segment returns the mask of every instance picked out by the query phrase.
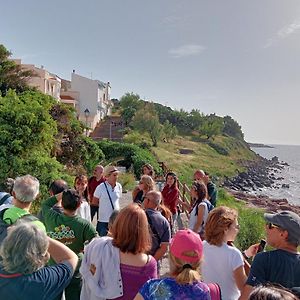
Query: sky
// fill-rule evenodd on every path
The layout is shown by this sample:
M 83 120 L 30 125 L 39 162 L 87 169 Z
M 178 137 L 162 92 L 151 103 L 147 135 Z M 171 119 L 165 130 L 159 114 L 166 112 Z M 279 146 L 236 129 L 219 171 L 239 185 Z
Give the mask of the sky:
M 149 1 L 133 0 L 53 0 L 49 1 L 31 0 L 1 0 L 0 42 L 13 53 L 13 58 L 21 58 L 23 63 L 43 66 L 49 71 L 65 79 L 70 80 L 72 70 L 83 76 L 111 83 L 111 98 L 119 98 L 127 92 L 137 93 L 143 99 L 160 103 L 175 109 L 197 109 L 206 114 L 215 113 L 220 116 L 231 115 L 242 127 L 247 142 L 300 145 L 300 0 L 153 0 Z

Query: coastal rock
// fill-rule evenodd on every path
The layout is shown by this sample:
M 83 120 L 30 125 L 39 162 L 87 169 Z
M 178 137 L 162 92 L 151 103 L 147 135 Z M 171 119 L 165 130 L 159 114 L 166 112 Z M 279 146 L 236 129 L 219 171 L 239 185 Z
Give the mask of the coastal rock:
M 294 205 L 288 203 L 287 199 L 276 199 L 270 198 L 267 196 L 261 195 L 257 196 L 241 192 L 242 191 L 236 191 L 227 189 L 228 193 L 232 195 L 237 201 L 242 201 L 246 202 L 249 206 L 261 208 L 268 212 L 277 212 L 283 210 L 285 210 L 292 211 L 300 215 L 300 206 Z
M 228 178 L 223 182 L 223 186 L 230 189 L 234 190 L 249 191 L 249 192 L 253 191 L 260 190 L 266 187 L 269 188 L 288 188 L 288 184 L 278 185 L 277 181 L 283 180 L 283 177 L 276 177 L 275 174 L 284 167 L 285 163 L 279 161 L 278 157 L 275 156 L 270 160 L 260 157 L 257 161 L 253 162 L 249 162 L 243 161 L 242 164 L 246 167 L 247 171 L 241 172 L 233 178 Z

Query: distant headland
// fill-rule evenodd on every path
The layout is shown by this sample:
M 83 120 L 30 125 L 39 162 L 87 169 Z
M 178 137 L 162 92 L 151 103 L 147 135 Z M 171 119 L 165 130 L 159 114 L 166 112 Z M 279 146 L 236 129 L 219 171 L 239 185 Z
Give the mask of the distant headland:
M 248 144 L 250 148 L 275 148 L 273 147 L 268 145 L 257 143 L 251 143 L 247 142 L 247 144 Z

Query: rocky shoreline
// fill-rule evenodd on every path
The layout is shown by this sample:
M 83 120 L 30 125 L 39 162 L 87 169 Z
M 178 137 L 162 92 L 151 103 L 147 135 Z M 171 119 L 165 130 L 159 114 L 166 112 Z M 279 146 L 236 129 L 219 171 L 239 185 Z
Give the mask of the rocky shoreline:
M 259 208 L 261 208 L 268 212 L 276 212 L 280 210 L 287 210 L 292 211 L 300 215 L 300 206 L 294 205 L 288 203 L 287 199 L 276 199 L 263 195 L 251 195 L 251 194 L 239 191 L 231 190 L 226 188 L 227 192 L 233 196 L 237 201 L 242 201 L 246 202 L 248 206 Z
M 248 192 L 262 191 L 262 188 L 268 187 L 269 188 L 288 188 L 288 184 L 281 182 L 284 178 L 277 175 L 278 172 L 288 165 L 286 162 L 279 161 L 276 156 L 269 160 L 259 156 L 255 162 L 243 162 L 242 164 L 248 171 L 238 173 L 238 175 L 232 178 L 226 178 L 223 183 L 223 186 L 228 189 L 237 191 Z
M 284 179 L 276 174 L 289 164 L 285 162 L 278 161 L 278 157 L 274 157 L 270 160 L 263 158 L 259 156 L 258 161 L 249 163 L 243 163 L 247 170 L 246 172 L 241 172 L 233 178 L 226 178 L 222 186 L 233 196 L 239 201 L 245 201 L 249 206 L 258 207 L 266 210 L 267 211 L 274 212 L 280 210 L 285 210 L 294 211 L 295 213 L 300 214 L 300 206 L 290 204 L 287 199 L 276 199 L 263 195 L 254 195 L 255 192 L 261 192 L 264 187 L 277 189 L 282 188 L 289 188 L 288 184 L 282 182 Z

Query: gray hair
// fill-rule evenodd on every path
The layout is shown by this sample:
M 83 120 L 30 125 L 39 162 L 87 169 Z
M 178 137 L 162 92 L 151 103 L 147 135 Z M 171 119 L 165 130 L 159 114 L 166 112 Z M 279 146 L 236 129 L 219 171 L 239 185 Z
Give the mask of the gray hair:
M 4 239 L 0 248 L 1 263 L 4 270 L 10 273 L 14 273 L 31 274 L 36 271 L 45 266 L 49 258 L 47 250 L 49 244 L 47 236 L 45 232 L 37 227 L 33 222 L 19 221 L 9 229 L 7 237 Z
M 39 184 L 40 186 L 38 179 L 30 175 L 24 175 L 26 176 L 17 177 L 14 184 L 13 191 L 15 194 L 15 198 L 20 201 L 23 202 L 33 202 L 39 193 Z
M 151 191 L 147 192 L 146 196 L 150 198 L 148 199 L 151 201 L 157 206 L 161 203 L 161 193 L 157 191 Z

